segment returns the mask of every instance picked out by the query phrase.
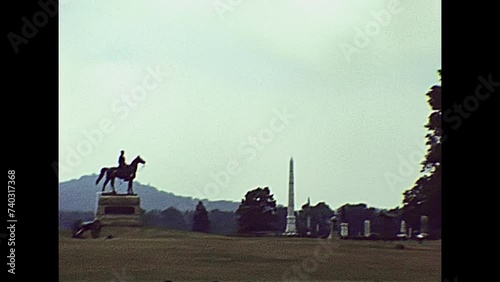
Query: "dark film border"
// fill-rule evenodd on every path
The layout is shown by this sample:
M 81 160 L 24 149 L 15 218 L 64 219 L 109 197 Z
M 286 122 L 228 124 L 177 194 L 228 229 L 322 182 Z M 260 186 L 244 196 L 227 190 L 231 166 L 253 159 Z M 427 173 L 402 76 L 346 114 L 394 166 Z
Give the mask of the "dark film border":
M 493 115 L 500 88 L 488 86 L 486 81 L 491 80 L 500 83 L 500 73 L 495 68 L 495 59 L 498 47 L 491 39 L 495 35 L 494 10 L 493 5 L 482 2 L 475 5 L 455 5 L 450 1 L 443 1 L 443 84 L 443 129 L 447 138 L 443 143 L 443 189 L 442 272 L 442 280 L 448 282 L 489 280 L 489 269 L 479 261 L 484 257 L 483 252 L 491 249 L 492 239 L 488 226 L 493 224 L 487 217 L 495 215 L 487 209 L 494 204 L 488 200 L 492 184 L 498 182 L 490 179 L 499 174 L 493 171 L 493 164 L 486 160 L 491 158 L 498 141 L 494 136 L 496 128 Z M 479 262 L 479 266 L 472 268 L 466 265 L 478 265 L 472 261 Z
M 5 117 L 4 122 L 4 150 L 7 154 L 7 161 L 4 165 L 4 174 L 10 169 L 16 170 L 16 210 L 18 222 L 16 229 L 16 280 L 9 276 L 1 281 L 25 280 L 34 275 L 50 282 L 58 278 L 58 180 L 53 165 L 58 158 L 58 16 L 48 16 L 47 23 L 43 25 L 44 18 L 39 12 L 43 10 L 37 1 L 29 2 L 4 2 L 7 19 L 4 32 L 4 43 L 7 56 L 6 83 L 10 86 L 4 96 Z M 452 124 L 443 120 L 443 127 L 449 138 L 443 146 L 443 281 L 457 281 L 459 277 L 465 276 L 466 267 L 459 272 L 459 266 L 466 253 L 471 258 L 483 257 L 482 251 L 490 249 L 487 240 L 480 242 L 481 235 L 475 238 L 475 232 L 471 222 L 476 221 L 478 225 L 488 224 L 470 212 L 488 204 L 487 194 L 497 181 L 488 181 L 487 176 L 492 178 L 497 174 L 491 164 L 487 162 L 495 148 L 494 105 L 499 90 L 486 102 L 481 104 L 471 117 L 466 119 L 460 128 L 453 129 Z M 492 75 L 494 81 L 500 81 L 500 74 L 495 68 L 495 51 L 498 47 L 493 39 L 495 26 L 492 3 L 488 6 L 455 5 L 451 8 L 451 2 L 443 2 L 443 111 L 463 102 L 466 97 L 473 94 L 478 84 L 478 77 Z M 1 234 L 6 234 L 6 215 L 2 219 L 0 235 L 2 255 L 6 264 L 7 246 Z M 30 34 L 28 26 L 23 36 L 23 27 L 37 12 L 39 16 L 37 31 Z M 472 273 L 476 279 L 488 272 L 484 265 Z M 23 37 L 26 41 L 8 36 L 11 32 Z M 17 53 L 12 43 L 13 39 L 18 44 Z M 6 269 L 2 268 L 2 276 L 7 275 Z M 459 200 L 459 195 L 467 196 L 464 200 Z M 489 213 L 485 208 L 480 214 Z M 4 204 L 7 197 L 3 192 Z M 41 1 L 46 4 L 53 1 Z
M 4 31 L 4 53 L 8 59 L 4 70 L 5 82 L 9 86 L 3 96 L 5 100 L 3 104 L 5 116 L 3 129 L 4 151 L 7 155 L 7 159 L 4 163 L 4 175 L 9 170 L 15 170 L 15 199 L 16 226 L 15 233 L 15 275 L 8 273 L 7 259 L 9 248 L 1 237 L 2 272 L 0 281 L 29 281 L 33 277 L 47 281 L 58 281 L 58 179 L 56 171 L 52 167 L 53 162 L 58 160 L 58 0 L 42 0 L 40 1 L 9 1 L 4 3 L 4 15 L 7 19 Z M 3 210 L 1 220 L 1 234 L 5 229 L 7 214 L 7 194 L 5 185 L 2 194 Z

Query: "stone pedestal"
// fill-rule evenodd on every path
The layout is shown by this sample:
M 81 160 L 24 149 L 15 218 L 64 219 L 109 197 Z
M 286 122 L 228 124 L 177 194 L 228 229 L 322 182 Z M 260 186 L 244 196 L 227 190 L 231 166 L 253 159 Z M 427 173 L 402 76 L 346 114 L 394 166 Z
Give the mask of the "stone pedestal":
M 114 195 L 102 194 L 97 194 L 96 220 L 99 220 L 102 226 L 142 226 L 140 202 L 140 197 L 136 195 L 124 195 L 118 194 Z
M 299 234 L 297 234 L 296 225 L 296 217 L 294 216 L 287 216 L 287 223 L 285 233 L 283 233 L 283 235 L 290 236 L 295 236 Z

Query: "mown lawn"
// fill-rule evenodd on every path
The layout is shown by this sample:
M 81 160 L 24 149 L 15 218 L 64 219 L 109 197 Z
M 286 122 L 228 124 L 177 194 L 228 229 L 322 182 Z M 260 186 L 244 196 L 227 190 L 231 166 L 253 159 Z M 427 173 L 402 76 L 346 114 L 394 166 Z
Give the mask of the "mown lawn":
M 397 242 L 334 240 L 276 237 L 258 238 L 229 237 L 153 228 L 103 228 L 100 239 L 73 239 L 68 230 L 60 231 L 60 281 L 232 281 L 238 280 L 249 281 L 282 281 L 295 280 L 312 281 L 316 280 L 327 281 L 345 280 L 384 281 L 441 281 L 441 241 L 428 241 L 421 244 L 414 242 L 404 242 L 405 249 L 395 249 Z M 109 234 L 113 235 L 113 239 L 104 239 Z

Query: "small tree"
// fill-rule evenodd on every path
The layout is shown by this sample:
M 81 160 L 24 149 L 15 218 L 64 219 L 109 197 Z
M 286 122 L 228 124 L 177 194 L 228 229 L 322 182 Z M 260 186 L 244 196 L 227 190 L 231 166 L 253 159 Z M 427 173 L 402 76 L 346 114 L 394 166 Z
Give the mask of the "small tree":
M 209 233 L 210 231 L 210 222 L 208 217 L 208 213 L 206 209 L 201 201 L 200 200 L 196 207 L 196 209 L 193 216 L 193 222 L 192 231 Z
M 242 201 L 237 211 L 236 212 L 239 217 L 238 220 L 238 229 L 239 233 L 246 233 L 262 231 L 271 231 L 275 230 L 275 226 L 272 225 L 276 222 L 276 203 L 268 187 L 262 188 L 259 187 L 246 193 L 245 197 Z

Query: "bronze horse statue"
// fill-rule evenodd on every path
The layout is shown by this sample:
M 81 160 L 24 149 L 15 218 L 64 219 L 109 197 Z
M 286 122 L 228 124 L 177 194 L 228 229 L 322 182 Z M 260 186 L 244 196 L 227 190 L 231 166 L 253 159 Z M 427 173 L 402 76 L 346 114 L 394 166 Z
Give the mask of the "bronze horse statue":
M 96 186 L 105 174 L 106 178 L 102 190 L 104 193 L 106 185 L 111 180 L 111 185 L 113 189 L 113 194 L 116 194 L 115 185 L 114 187 L 115 178 L 123 179 L 124 181 L 128 181 L 128 194 L 133 196 L 133 189 L 132 191 L 133 181 L 134 177 L 135 179 L 138 163 L 145 164 L 145 161 L 138 155 L 131 163 L 131 164 L 126 166 L 122 168 L 114 167 L 105 167 L 101 169 L 99 177 L 96 181 Z

